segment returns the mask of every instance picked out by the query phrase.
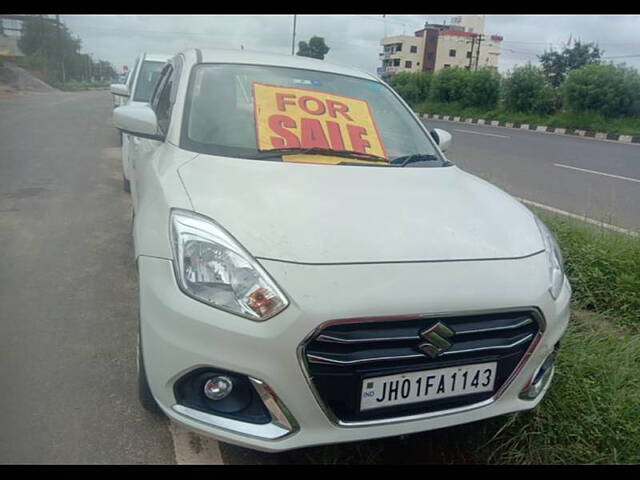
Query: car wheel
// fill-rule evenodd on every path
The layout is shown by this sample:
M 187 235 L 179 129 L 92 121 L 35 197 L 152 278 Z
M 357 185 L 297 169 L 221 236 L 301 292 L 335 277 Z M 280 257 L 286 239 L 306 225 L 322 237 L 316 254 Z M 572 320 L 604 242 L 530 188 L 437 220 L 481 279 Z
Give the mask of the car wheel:
M 152 394 L 147 380 L 141 345 L 141 336 L 139 331 L 138 333 L 137 358 L 137 372 L 138 394 L 138 398 L 141 406 L 150 413 L 157 414 L 163 413 L 154 398 Z
M 131 189 L 130 182 L 123 174 L 123 190 L 127 193 L 131 193 Z

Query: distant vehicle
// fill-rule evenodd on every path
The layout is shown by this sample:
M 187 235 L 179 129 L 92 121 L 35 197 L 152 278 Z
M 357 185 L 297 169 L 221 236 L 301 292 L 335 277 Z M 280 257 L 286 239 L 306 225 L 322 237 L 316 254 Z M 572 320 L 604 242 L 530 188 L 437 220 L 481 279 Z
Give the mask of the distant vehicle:
M 170 57 L 170 55 L 143 53 L 136 61 L 134 68 L 128 72 L 128 77 L 125 83 L 119 84 L 112 84 L 111 89 L 114 99 L 115 106 L 128 105 L 136 106 L 148 103 L 158 80 L 162 68 L 166 62 Z M 128 154 L 129 144 L 129 137 L 125 134 L 121 134 L 123 177 L 123 189 L 127 192 L 131 192 L 131 180 L 133 173 L 129 160 Z
M 493 185 L 456 167 L 445 155 L 452 136 L 442 130 L 429 131 L 411 109 L 388 85 L 368 73 L 310 58 L 231 51 L 194 51 L 178 54 L 165 65 L 150 104 L 121 106 L 114 111 L 115 125 L 133 137 L 130 154 L 136 173 L 132 186 L 134 255 L 139 279 L 138 382 L 140 402 L 146 409 L 162 412 L 186 428 L 233 443 L 265 451 L 279 451 L 316 445 L 397 436 L 462 424 L 536 407 L 553 380 L 555 353 L 569 322 L 571 290 L 558 244 L 546 226 L 520 202 Z

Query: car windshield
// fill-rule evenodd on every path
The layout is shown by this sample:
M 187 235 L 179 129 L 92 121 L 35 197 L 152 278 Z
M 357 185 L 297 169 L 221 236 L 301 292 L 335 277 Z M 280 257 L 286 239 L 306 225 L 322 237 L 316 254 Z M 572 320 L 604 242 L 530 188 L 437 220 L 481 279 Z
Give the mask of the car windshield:
M 226 64 L 203 64 L 194 67 L 188 88 L 181 141 L 183 148 L 202 153 L 252 159 L 276 159 L 286 155 L 307 154 L 331 156 L 352 157 L 354 162 L 387 166 L 392 159 L 412 155 L 420 155 L 430 159 L 429 166 L 449 165 L 438 153 L 416 119 L 385 85 L 373 80 L 325 72 L 272 66 Z
M 136 88 L 133 101 L 140 102 L 149 102 L 150 99 L 164 64 L 164 62 L 144 61 L 141 67 L 136 84 Z

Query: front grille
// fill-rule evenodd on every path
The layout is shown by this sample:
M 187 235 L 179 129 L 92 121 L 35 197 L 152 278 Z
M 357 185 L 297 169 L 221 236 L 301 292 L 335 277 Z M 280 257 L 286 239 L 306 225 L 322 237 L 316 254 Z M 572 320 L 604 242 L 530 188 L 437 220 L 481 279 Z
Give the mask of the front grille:
M 358 321 L 330 324 L 313 335 L 302 348 L 308 374 L 323 404 L 341 421 L 350 422 L 384 419 L 451 409 L 473 404 L 489 399 L 499 390 L 515 369 L 540 330 L 535 311 L 522 311 L 432 318 L 416 318 Z M 493 392 L 475 393 L 457 397 L 381 408 L 359 412 L 362 381 L 367 378 L 494 361 L 498 362 Z M 419 349 L 427 342 L 420 334 L 435 326 L 439 321 L 455 334 L 447 339 L 451 347 L 434 358 Z

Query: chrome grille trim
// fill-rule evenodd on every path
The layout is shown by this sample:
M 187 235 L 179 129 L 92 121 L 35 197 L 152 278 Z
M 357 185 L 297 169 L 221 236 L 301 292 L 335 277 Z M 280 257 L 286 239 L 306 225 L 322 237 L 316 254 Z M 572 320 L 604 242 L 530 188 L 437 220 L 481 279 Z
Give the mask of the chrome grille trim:
M 417 335 L 413 336 L 395 337 L 369 338 L 347 339 L 321 334 L 316 339 L 317 341 L 350 344 L 361 343 L 376 342 L 391 341 L 414 340 L 418 340 L 421 338 Z
M 372 342 L 398 341 L 413 340 L 420 340 L 420 335 L 408 336 L 394 336 L 371 338 L 358 338 L 352 339 L 339 337 L 334 333 L 333 335 L 319 334 L 315 341 L 349 344 L 365 343 Z M 470 329 L 461 331 L 454 330 L 456 335 L 472 334 L 517 329 L 530 324 L 534 321 L 530 318 L 525 318 L 523 321 L 516 324 L 498 327 L 474 329 Z
M 313 363 L 319 363 L 339 365 L 352 365 L 364 363 L 394 360 L 399 360 L 413 358 L 425 358 L 424 354 L 399 355 L 395 356 L 379 357 L 371 357 L 360 359 L 343 361 L 324 357 L 312 354 L 307 354 L 308 360 Z M 446 351 L 440 354 L 441 356 L 490 350 L 505 350 L 513 348 L 532 339 L 534 335 L 530 334 L 508 345 L 499 345 L 482 347 L 460 350 L 452 350 Z

